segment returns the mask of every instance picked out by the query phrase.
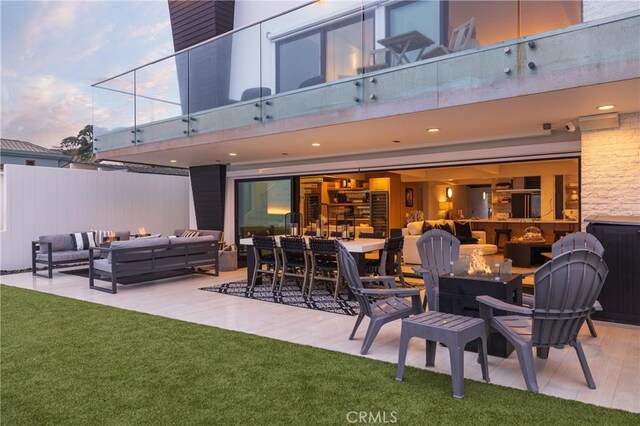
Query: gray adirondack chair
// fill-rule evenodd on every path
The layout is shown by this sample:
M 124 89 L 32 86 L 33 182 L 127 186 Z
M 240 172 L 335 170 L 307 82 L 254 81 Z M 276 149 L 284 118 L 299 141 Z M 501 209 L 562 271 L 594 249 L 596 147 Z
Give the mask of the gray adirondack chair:
M 460 241 L 450 233 L 439 229 L 433 229 L 426 232 L 420 237 L 416 243 L 422 266 L 418 268 L 414 267 L 414 271 L 423 276 L 425 288 L 425 296 L 423 307 L 426 307 L 428 302 L 429 311 L 438 311 L 438 286 L 439 276 L 446 273 L 451 272 L 451 263 L 459 259 Z
M 404 241 L 404 236 L 387 238 L 379 260 L 370 260 L 365 263 L 365 271 L 369 274 L 376 274 L 386 276 L 397 276 L 402 287 L 406 286 L 403 273 L 401 266 L 402 260 L 402 253 Z
M 370 317 L 370 322 L 360 352 L 363 355 L 367 354 L 381 327 L 388 322 L 408 317 L 414 314 L 418 314 L 423 312 L 421 304 L 419 289 L 397 289 L 394 277 L 387 276 L 367 277 L 360 277 L 355 259 L 342 244 L 339 244 L 338 255 L 342 273 L 351 291 L 358 302 L 360 311 L 354 327 L 348 339 L 353 340 L 355 334 L 364 317 Z M 364 283 L 369 281 L 385 282 L 390 288 L 381 289 L 365 288 Z M 411 297 L 411 301 L 406 300 L 405 297 Z
M 515 348 L 528 391 L 538 392 L 532 349 L 562 348 L 567 344 L 575 349 L 588 385 L 592 390 L 596 387 L 581 345 L 578 339 L 578 333 L 594 304 L 608 273 L 608 267 L 600 255 L 588 250 L 573 250 L 562 254 L 541 266 L 535 273 L 535 309 L 506 303 L 490 296 L 478 296 L 481 318 L 485 319 L 488 335 L 491 329 L 498 330 Z M 518 315 L 493 316 L 493 308 L 516 314 Z
M 569 234 L 557 241 L 552 246 L 552 257 L 554 258 L 565 252 L 577 249 L 584 249 L 593 251 L 602 257 L 604 253 L 604 248 L 597 238 L 591 234 L 584 232 L 578 232 Z M 533 308 L 535 304 L 533 295 L 523 294 L 523 304 Z M 597 337 L 597 333 L 591 317 L 588 315 L 586 322 L 590 332 L 593 337 Z M 592 311 L 602 311 L 603 309 L 601 304 L 596 300 Z

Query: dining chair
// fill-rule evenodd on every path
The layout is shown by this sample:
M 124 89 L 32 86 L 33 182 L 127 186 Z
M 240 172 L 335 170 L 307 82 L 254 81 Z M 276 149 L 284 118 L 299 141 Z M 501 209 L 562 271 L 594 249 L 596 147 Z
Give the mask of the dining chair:
M 306 241 L 301 237 L 281 237 L 280 242 L 282 258 L 282 271 L 279 289 L 280 293 L 287 277 L 291 277 L 297 279 L 302 279 L 302 294 L 304 294 L 308 282 L 309 268 L 309 261 L 307 253 Z
M 423 303 L 423 307 L 429 306 L 429 311 L 438 311 L 439 307 L 438 300 L 439 294 L 438 287 L 440 275 L 451 272 L 451 264 L 459 259 L 460 241 L 450 233 L 439 229 L 433 229 L 426 232 L 420 237 L 416 243 L 421 262 L 421 267 L 414 267 L 414 271 L 423 277 L 425 288 L 425 298 Z
M 255 260 L 253 276 L 249 291 L 253 291 L 259 275 L 263 276 L 271 276 L 272 282 L 272 291 L 274 290 L 281 267 L 280 261 L 280 257 L 277 252 L 278 248 L 275 238 L 272 236 L 265 236 L 255 235 L 252 237 L 253 243 L 254 256 Z
M 535 273 L 535 308 L 509 304 L 489 296 L 478 296 L 480 317 L 485 320 L 488 335 L 493 330 L 500 332 L 515 348 L 528 391 L 538 392 L 538 388 L 532 351 L 534 347 L 539 351 L 547 352 L 552 347 L 561 349 L 568 345 L 575 349 L 589 388 L 595 389 L 596 385 L 591 373 L 583 350 L 578 338 L 579 331 L 591 311 L 608 273 L 608 267 L 600 255 L 593 251 L 581 249 L 576 249 L 564 253 L 543 264 Z M 494 308 L 511 314 L 494 316 Z
M 311 238 L 309 243 L 311 262 L 311 269 L 308 296 L 310 298 L 312 294 L 313 288 L 317 281 L 331 282 L 334 286 L 334 301 L 338 301 L 337 300 L 341 278 L 340 267 L 338 261 L 338 240 L 333 239 Z
M 404 240 L 404 236 L 387 238 L 384 247 L 381 252 L 379 259 L 373 259 L 365 261 L 365 272 L 368 274 L 374 274 L 382 276 L 389 276 L 398 277 L 402 287 L 406 286 L 401 265 L 402 261 L 402 255 Z

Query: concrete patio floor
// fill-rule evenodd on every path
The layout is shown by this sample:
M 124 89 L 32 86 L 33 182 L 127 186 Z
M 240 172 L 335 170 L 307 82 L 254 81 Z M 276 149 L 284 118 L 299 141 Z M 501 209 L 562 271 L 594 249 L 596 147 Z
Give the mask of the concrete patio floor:
M 52 279 L 26 273 L 2 276 L 0 280 L 3 284 L 165 317 L 238 331 L 350 354 L 358 356 L 367 323 L 365 319 L 353 341 L 347 340 L 356 317 L 329 313 L 202 291 L 198 288 L 246 278 L 246 269 L 233 272 L 221 273 L 219 277 L 196 275 L 119 287 L 116 295 L 90 290 L 87 279 L 54 271 Z M 587 387 L 575 352 L 572 348 L 552 349 L 547 360 L 535 359 L 538 384 L 542 394 L 640 413 L 640 327 L 595 321 L 599 337 L 591 338 L 585 325 L 579 334 L 598 389 L 592 390 Z M 489 356 L 490 383 L 521 389 L 526 388 L 515 352 L 508 359 Z M 367 357 L 396 364 L 400 332 L 400 320 L 383 327 Z M 424 369 L 425 345 L 424 340 L 412 339 L 407 359 L 408 365 Z M 480 381 L 481 373 L 474 354 L 466 351 L 465 362 L 465 378 Z M 438 346 L 434 371 L 450 374 L 448 349 Z

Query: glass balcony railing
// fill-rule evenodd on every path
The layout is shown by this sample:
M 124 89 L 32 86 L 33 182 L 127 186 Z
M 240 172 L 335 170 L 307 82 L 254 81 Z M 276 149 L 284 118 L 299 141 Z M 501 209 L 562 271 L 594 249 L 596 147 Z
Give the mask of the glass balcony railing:
M 444 85 L 455 90 L 489 84 L 504 76 L 508 67 L 517 67 L 515 55 L 505 56 L 505 46 L 513 45 L 522 37 L 582 23 L 582 1 L 412 1 L 326 0 L 306 5 L 256 24 L 236 30 L 166 58 L 94 85 L 94 129 L 97 152 L 216 131 L 227 130 L 275 120 L 341 109 L 381 100 L 436 94 Z M 461 61 L 463 56 L 480 49 L 477 61 Z

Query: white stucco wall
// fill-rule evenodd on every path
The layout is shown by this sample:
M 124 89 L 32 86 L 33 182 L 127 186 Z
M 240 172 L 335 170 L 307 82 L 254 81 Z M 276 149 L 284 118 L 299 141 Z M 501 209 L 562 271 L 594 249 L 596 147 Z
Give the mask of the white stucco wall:
M 6 207 L 6 229 L 0 233 L 0 269 L 7 270 L 27 268 L 31 267 L 31 242 L 46 234 L 88 231 L 92 229 L 109 230 L 129 230 L 136 233 L 140 226 L 152 233 L 170 234 L 177 228 L 186 228 L 189 224 L 189 182 L 187 177 L 114 172 L 63 169 L 10 165 L 6 165 L 4 172 Z
M 582 133 L 581 203 L 583 219 L 596 215 L 619 215 L 624 216 L 631 215 L 640 216 L 640 113 L 635 113 L 620 116 L 620 127 L 616 129 L 587 132 Z
M 583 0 L 583 21 L 590 21 L 634 11 L 636 12 L 640 10 L 640 1 L 636 0 Z

